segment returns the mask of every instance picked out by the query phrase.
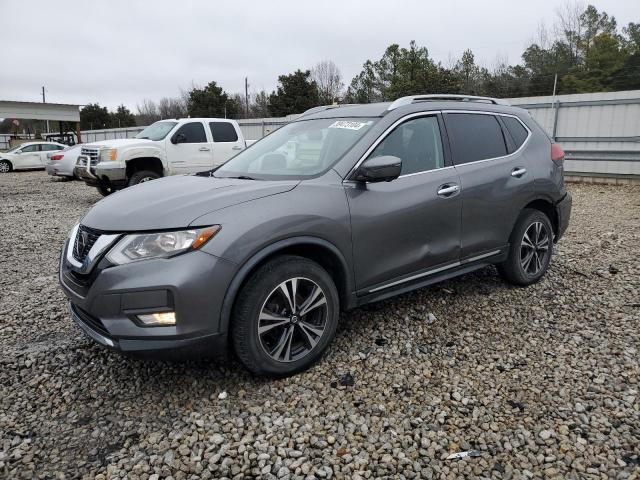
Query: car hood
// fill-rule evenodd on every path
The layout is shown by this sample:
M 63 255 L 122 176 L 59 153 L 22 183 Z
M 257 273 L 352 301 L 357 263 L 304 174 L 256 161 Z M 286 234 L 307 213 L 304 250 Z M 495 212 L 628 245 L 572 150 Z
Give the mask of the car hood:
M 85 145 L 88 147 L 100 147 L 118 148 L 134 146 L 142 145 L 157 144 L 153 141 L 148 139 L 141 139 L 131 138 L 129 139 L 115 139 L 92 142 Z
M 186 228 L 199 217 L 218 210 L 272 195 L 283 193 L 294 189 L 300 181 L 259 181 L 197 176 L 172 176 L 144 183 L 122 190 L 102 199 L 86 214 L 81 223 L 91 228 L 105 231 L 120 232 Z

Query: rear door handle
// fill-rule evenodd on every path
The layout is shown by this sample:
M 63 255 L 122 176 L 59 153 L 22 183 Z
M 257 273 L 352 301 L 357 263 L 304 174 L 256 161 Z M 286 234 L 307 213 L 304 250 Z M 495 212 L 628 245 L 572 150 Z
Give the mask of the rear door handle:
M 242 147 L 240 146 L 234 146 L 233 145 L 232 150 L 242 150 Z
M 210 151 L 210 148 L 206 147 L 201 147 L 200 146 L 199 151 Z
M 525 174 L 527 170 L 525 168 L 519 167 L 515 167 L 511 173 L 512 178 L 513 177 L 519 178 L 521 177 Z
M 448 197 L 453 195 L 460 191 L 460 186 L 455 184 L 445 184 L 441 186 L 440 186 L 437 192 L 437 195 L 443 197 Z

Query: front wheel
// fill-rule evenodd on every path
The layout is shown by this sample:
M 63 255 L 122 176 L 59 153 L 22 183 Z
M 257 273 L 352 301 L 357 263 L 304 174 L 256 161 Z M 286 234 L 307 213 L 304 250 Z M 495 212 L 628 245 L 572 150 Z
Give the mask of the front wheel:
M 139 170 L 132 174 L 128 182 L 128 186 L 133 186 L 142 183 L 160 178 L 159 174 L 153 171 L 147 170 Z
M 103 196 L 107 196 L 114 192 L 115 190 L 111 187 L 100 185 L 96 187 L 99 193 Z
M 516 285 L 525 286 L 532 284 L 540 280 L 547 270 L 552 256 L 553 246 L 553 229 L 549 218 L 541 211 L 530 209 L 525 209 L 518 220 L 510 239 L 509 253 L 507 260 L 498 266 L 498 270 L 502 277 L 508 282 Z
M 339 317 L 339 298 L 334 282 L 328 273 L 316 263 L 306 258 L 295 256 L 283 256 L 270 261 L 256 271 L 242 289 L 235 307 L 232 328 L 232 339 L 236 354 L 247 369 L 255 374 L 280 377 L 290 375 L 310 367 L 322 354 L 334 337 Z
M 0 163 L 0 173 L 8 173 L 12 171 L 12 166 L 10 162 L 6 160 L 1 160 Z

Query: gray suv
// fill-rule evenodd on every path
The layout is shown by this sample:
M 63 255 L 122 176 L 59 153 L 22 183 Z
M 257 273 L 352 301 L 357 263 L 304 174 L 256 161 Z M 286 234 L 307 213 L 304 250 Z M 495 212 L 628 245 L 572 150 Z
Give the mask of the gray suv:
M 70 302 L 71 318 L 99 344 L 124 352 L 153 352 L 173 350 L 219 355 L 232 349 L 244 365 L 255 374 L 281 376 L 300 371 L 315 362 L 332 341 L 341 312 L 494 264 L 506 282 L 524 286 L 538 281 L 549 267 L 553 245 L 568 228 L 572 200 L 563 183 L 563 153 L 525 111 L 491 98 L 444 95 L 403 96 L 392 103 L 317 107 L 251 146 L 217 169 L 190 176 L 164 178 L 121 191 L 98 202 L 73 229 L 60 257 L 60 283 Z

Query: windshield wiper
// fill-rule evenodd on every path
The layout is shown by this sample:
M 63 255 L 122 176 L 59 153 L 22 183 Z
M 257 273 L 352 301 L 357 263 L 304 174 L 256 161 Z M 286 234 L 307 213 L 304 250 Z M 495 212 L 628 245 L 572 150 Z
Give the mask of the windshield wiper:
M 137 137 L 135 138 L 142 139 L 149 139 L 149 137 L 147 136 L 140 136 L 142 137 Z
M 233 179 L 250 180 L 256 180 L 258 179 L 248 176 L 244 175 L 240 175 L 238 176 L 220 177 L 218 178 L 228 178 Z

